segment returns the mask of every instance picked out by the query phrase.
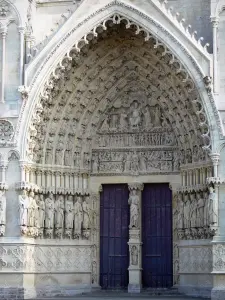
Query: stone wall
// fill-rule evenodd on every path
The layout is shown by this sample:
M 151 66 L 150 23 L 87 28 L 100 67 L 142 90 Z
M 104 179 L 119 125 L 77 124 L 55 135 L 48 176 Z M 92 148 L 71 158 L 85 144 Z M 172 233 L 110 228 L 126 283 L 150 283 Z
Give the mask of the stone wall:
M 211 290 L 213 286 L 213 275 L 211 274 L 212 270 L 212 251 L 211 240 L 191 240 L 187 241 L 179 241 L 179 258 L 180 266 L 179 270 L 180 278 L 179 291 L 188 295 L 195 296 L 199 296 L 203 297 L 210 298 L 211 294 Z

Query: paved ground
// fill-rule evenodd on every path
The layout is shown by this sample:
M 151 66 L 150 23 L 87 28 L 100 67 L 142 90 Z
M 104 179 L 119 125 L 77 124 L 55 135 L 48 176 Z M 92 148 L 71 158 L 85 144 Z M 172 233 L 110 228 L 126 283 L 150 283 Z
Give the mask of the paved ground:
M 78 295 L 75 297 L 64 297 L 66 298 L 56 297 L 54 298 L 56 300 L 101 300 L 99 299 L 106 300 L 115 300 L 113 299 L 126 300 L 128 299 L 137 300 L 147 299 L 152 300 L 207 300 L 203 298 L 196 298 L 184 296 L 177 295 L 163 296 L 157 296 L 146 294 L 146 293 L 138 295 L 134 295 L 126 293 L 116 292 L 100 292 L 102 293 L 97 292 L 99 293 L 86 294 L 82 295 Z M 53 299 L 53 298 L 44 298 L 44 300 L 53 300 Z M 37 300 L 41 300 L 43 299 L 39 299 Z

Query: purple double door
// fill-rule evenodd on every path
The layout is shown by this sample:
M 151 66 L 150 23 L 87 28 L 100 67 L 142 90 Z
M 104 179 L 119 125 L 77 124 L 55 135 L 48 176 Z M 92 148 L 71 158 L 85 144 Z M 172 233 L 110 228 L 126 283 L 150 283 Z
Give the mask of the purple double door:
M 155 288 L 168 288 L 172 287 L 173 283 L 172 247 L 172 193 L 169 188 L 169 184 L 145 184 L 142 196 L 142 239 L 143 243 L 142 254 L 142 265 L 143 269 L 142 276 L 142 282 L 144 287 Z
M 168 184 L 145 184 L 142 196 L 142 240 L 143 244 L 142 251 L 142 279 L 143 287 L 156 288 L 167 288 L 172 287 L 173 283 L 172 248 L 172 195 Z M 129 217 L 130 212 L 128 203 L 129 193 L 127 184 L 120 184 L 116 185 L 103 185 L 103 192 L 101 193 L 100 216 L 100 284 L 103 289 L 123 289 L 127 287 L 129 279 L 128 273 L 129 261 L 129 250 L 128 246 L 129 234 Z
M 129 193 L 127 184 L 117 185 L 103 185 L 103 192 L 101 193 L 100 208 L 100 280 L 100 284 L 103 289 L 122 289 L 128 286 L 129 248 L 128 247 L 129 231 L 129 210 L 128 201 Z

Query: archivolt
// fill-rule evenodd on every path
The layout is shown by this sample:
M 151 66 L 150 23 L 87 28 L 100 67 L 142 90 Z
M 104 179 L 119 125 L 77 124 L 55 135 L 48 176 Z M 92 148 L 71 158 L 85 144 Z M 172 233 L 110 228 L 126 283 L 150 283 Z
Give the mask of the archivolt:
M 45 153 L 50 151 L 53 158 L 56 151 L 72 150 L 76 152 L 77 147 L 88 147 L 90 139 L 104 118 L 104 113 L 121 93 L 126 93 L 137 85 L 145 90 L 149 99 L 156 99 L 164 111 L 164 115 L 175 131 L 180 150 L 189 155 L 199 150 L 199 146 L 207 149 L 211 148 L 210 132 L 204 108 L 194 83 L 183 66 L 167 47 L 145 30 L 130 20 L 118 14 L 114 14 L 99 24 L 90 32 L 74 44 L 73 48 L 69 50 L 53 72 L 45 86 L 36 105 L 29 130 L 27 154 L 28 158 L 37 163 L 45 163 Z M 122 26 L 128 30 L 124 36 L 119 36 L 123 31 Z M 197 154 L 199 160 L 205 159 L 203 154 Z M 193 162 L 184 157 L 183 163 Z

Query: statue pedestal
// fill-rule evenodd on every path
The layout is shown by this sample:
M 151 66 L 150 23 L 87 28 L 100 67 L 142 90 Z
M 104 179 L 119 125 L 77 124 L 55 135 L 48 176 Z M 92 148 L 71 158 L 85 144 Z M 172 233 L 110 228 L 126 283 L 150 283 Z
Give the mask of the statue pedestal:
M 134 268 L 136 267 L 131 267 L 127 270 L 129 270 L 129 278 L 128 293 L 140 293 L 142 288 L 142 269 L 138 268 L 140 267 Z

